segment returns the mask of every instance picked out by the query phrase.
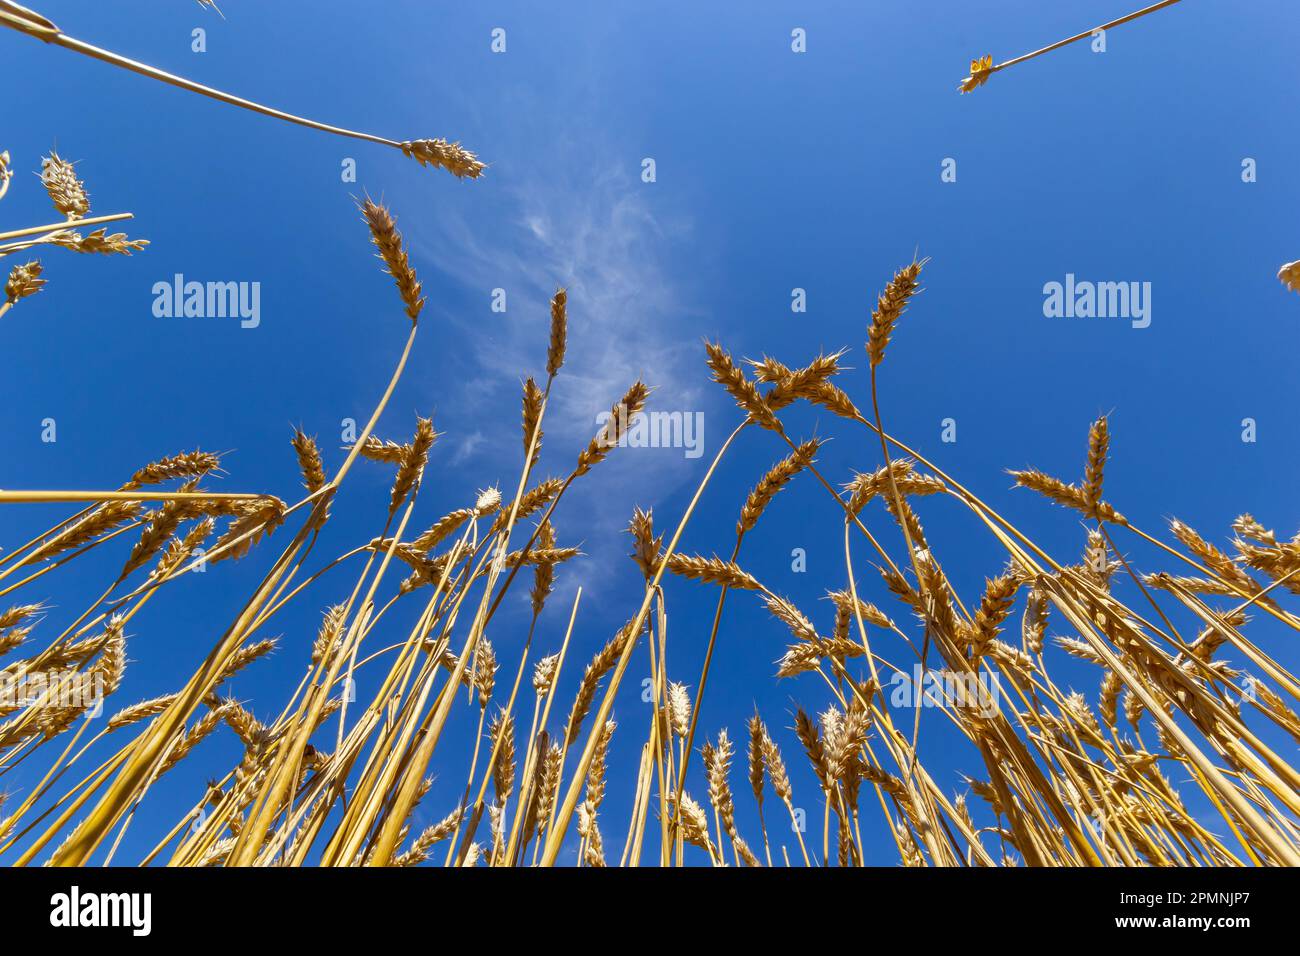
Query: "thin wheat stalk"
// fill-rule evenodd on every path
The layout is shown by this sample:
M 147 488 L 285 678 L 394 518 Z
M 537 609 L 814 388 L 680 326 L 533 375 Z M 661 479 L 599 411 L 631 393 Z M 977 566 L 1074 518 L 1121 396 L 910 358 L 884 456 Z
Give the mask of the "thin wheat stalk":
M 396 148 L 422 165 L 430 165 L 446 169 L 458 178 L 478 178 L 486 168 L 471 151 L 441 139 L 426 139 L 399 142 L 382 137 L 325 124 L 268 107 L 166 72 L 63 34 L 55 24 L 38 13 L 9 0 L 0 0 L 0 24 L 41 40 L 182 89 L 231 105 L 295 124 L 338 135 L 381 144 Z
M 1159 0 L 1161 1 L 1142 9 L 1016 58 L 993 65 L 991 55 L 971 61 L 971 73 L 959 85 L 959 91 L 963 93 L 971 92 L 986 83 L 989 77 L 994 73 L 1093 36 L 1097 33 L 1114 28 L 1179 2 L 1179 0 Z
M 73 229 L 132 219 L 134 214 L 128 213 L 115 214 L 71 220 L 50 224 L 23 228 L 0 233 L 0 243 L 27 237 L 55 234 Z

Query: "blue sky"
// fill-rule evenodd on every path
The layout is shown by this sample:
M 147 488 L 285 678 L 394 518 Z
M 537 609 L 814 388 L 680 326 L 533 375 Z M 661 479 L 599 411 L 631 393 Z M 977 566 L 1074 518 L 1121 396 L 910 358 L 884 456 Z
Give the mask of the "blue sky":
M 687 460 L 679 449 L 622 450 L 585 480 L 556 517 L 560 536 L 588 555 L 565 568 L 537 642 L 558 647 L 574 587 L 585 588 L 562 704 L 588 656 L 633 612 L 639 589 L 621 529 L 637 503 L 671 529 L 737 415 L 704 370 L 701 338 L 718 336 L 735 354 L 803 363 L 820 351 L 849 346 L 847 390 L 866 404 L 864 334 L 876 293 L 915 250 L 932 259 L 880 373 L 885 421 L 1063 558 L 1083 546 L 1076 518 L 1011 488 L 1004 469 L 1032 464 L 1071 480 L 1081 471 L 1087 426 L 1101 412 L 1113 415 L 1108 497 L 1140 526 L 1158 532 L 1175 515 L 1220 541 L 1243 510 L 1289 538 L 1298 517 L 1286 493 L 1297 462 L 1293 368 L 1300 301 L 1274 278 L 1280 264 L 1300 257 L 1293 80 L 1299 25 L 1282 0 L 1237 4 L 1191 0 L 1111 33 L 1105 54 L 1079 44 L 999 74 L 969 97 L 955 91 L 973 55 L 1006 59 L 1131 11 L 1137 0 L 958 3 L 529 3 L 223 3 L 226 20 L 183 0 L 106 7 L 90 1 L 36 4 L 70 35 L 272 106 L 393 138 L 459 138 L 491 166 L 477 183 L 420 168 L 393 150 L 290 126 L 211 102 L 6 31 L 0 49 L 25 93 L 0 107 L 0 133 L 17 175 L 0 211 L 6 229 L 53 219 L 35 172 L 50 147 L 78 163 L 97 213 L 133 211 L 127 231 L 153 243 L 130 260 L 46 254 L 47 289 L 0 320 L 6 351 L 0 488 L 114 487 L 144 462 L 192 446 L 228 453 L 223 488 L 295 494 L 292 424 L 316 434 L 335 464 L 341 419 L 368 415 L 403 344 L 407 324 L 353 205 L 363 189 L 393 208 L 429 297 L 415 354 L 379 431 L 405 441 L 418 414 L 432 414 L 441 433 L 415 519 L 424 523 L 517 476 L 519 381 L 544 372 L 548 298 L 558 283 L 570 287 L 570 351 L 548 420 L 543 472 L 565 474 L 596 419 L 637 375 L 656 386 L 653 408 L 705 413 L 705 457 Z M 136 623 L 121 704 L 175 689 L 206 654 L 272 556 L 269 550 L 167 590 Z M 818 677 L 778 682 L 771 676 L 787 637 L 748 595 L 730 601 L 700 728 L 739 736 L 755 703 L 773 728 L 789 727 L 793 705 L 826 706 Z M 830 627 L 823 591 L 844 586 L 837 507 L 805 477 L 775 505 L 745 545 L 744 565 Z M 263 719 L 277 713 L 302 670 L 318 616 L 350 580 L 334 578 L 277 621 L 283 648 L 240 679 L 235 689 Z M 743 494 L 783 450 L 769 436 L 748 434 L 724 463 L 684 541 L 685 551 L 726 551 Z M 234 320 L 155 318 L 151 287 L 179 272 L 189 279 L 261 282 L 261 326 L 242 330 Z M 1043 317 L 1043 286 L 1070 273 L 1087 280 L 1151 282 L 1152 323 Z M 920 509 L 943 564 L 970 600 L 1003 559 L 953 501 Z M 313 558 L 322 562 L 378 531 L 391 475 L 371 465 L 355 471 Z M 694 688 L 715 593 L 677 583 L 670 588 L 670 672 Z M 618 851 L 647 714 L 634 692 L 621 696 L 605 840 Z M 879 448 L 826 415 L 800 409 L 789 416 L 791 434 L 835 436 L 819 459 L 834 482 L 878 465 Z M 161 816 L 188 808 L 206 777 L 239 757 L 229 736 L 208 742 L 155 795 Z M 99 591 L 88 567 L 45 578 L 30 594 L 55 605 L 44 628 L 55 634 Z M 442 816 L 456 800 L 471 726 L 434 763 L 448 768 L 420 810 L 420 823 Z M 951 792 L 977 758 L 937 734 L 921 754 Z M 0 539 L 12 546 L 59 519 L 54 508 L 0 510 Z M 779 736 L 810 817 L 819 818 L 814 783 L 791 733 Z M 508 662 L 522 640 L 523 606 L 513 606 L 491 636 Z M 895 862 L 879 819 L 864 809 L 869 862 Z M 140 856 L 156 834 L 137 823 L 122 846 L 122 860 Z M 1296 666 L 1295 650 L 1261 623 L 1281 661 Z M 1076 686 L 1095 697 L 1097 673 L 1081 668 Z M 942 419 L 956 419 L 957 443 L 940 443 Z M 207 53 L 190 52 L 193 28 L 207 30 Z M 806 289 L 807 313 L 790 312 L 793 288 Z M 57 420 L 58 442 L 41 442 L 42 419 Z M 807 53 L 791 52 L 793 28 L 807 30 Z M 507 312 L 490 311 L 492 289 L 506 289 Z M 1242 159 L 1257 161 L 1258 182 L 1242 183 Z M 807 572 L 791 572 L 794 547 L 807 550 Z M 4 781 L 11 789 L 37 780 L 25 768 Z M 507 52 L 490 52 L 495 27 L 506 29 Z M 657 182 L 640 181 L 643 158 L 655 159 Z M 1240 440 L 1245 417 L 1257 420 L 1257 442 Z M 356 183 L 339 179 L 346 157 L 357 161 Z M 956 160 L 957 182 L 940 181 L 944 159 Z M 759 841 L 746 801 L 741 829 Z M 1139 566 L 1153 557 L 1127 541 Z

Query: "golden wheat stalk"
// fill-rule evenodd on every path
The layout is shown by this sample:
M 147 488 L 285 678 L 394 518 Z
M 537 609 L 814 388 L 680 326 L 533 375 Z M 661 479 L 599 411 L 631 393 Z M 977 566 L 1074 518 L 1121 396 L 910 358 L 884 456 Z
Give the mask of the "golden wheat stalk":
M 1079 41 L 1093 36 L 1097 33 L 1117 27 L 1176 3 L 1181 0 L 1162 0 L 1147 7 L 1029 53 L 997 64 L 993 64 L 991 54 L 971 61 L 970 73 L 959 85 L 959 92 L 967 93 L 984 85 L 992 74 Z
M 443 168 L 458 178 L 478 178 L 486 167 L 473 153 L 454 143 L 441 139 L 426 139 L 399 141 L 329 125 L 272 108 L 189 80 L 63 34 L 54 23 L 42 15 L 11 0 L 0 0 L 0 24 L 11 28 L 40 40 L 139 74 L 225 103 L 291 123 L 334 134 L 389 146 L 397 149 L 420 164 Z

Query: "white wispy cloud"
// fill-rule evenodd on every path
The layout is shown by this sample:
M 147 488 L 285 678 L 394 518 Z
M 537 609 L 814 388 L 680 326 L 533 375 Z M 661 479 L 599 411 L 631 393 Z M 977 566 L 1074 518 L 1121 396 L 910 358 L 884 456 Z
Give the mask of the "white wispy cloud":
M 607 141 L 597 153 L 603 161 L 592 164 L 592 140 L 585 140 L 582 158 L 554 154 L 548 163 L 512 168 L 499 185 L 492 225 L 446 213 L 421 226 L 414 241 L 417 268 L 433 267 L 484 304 L 474 316 L 445 315 L 459 331 L 457 375 L 432 384 L 442 427 L 457 432 L 453 463 L 479 474 L 511 474 L 520 462 L 518 406 L 523 375 L 544 375 L 550 297 L 560 284 L 568 289 L 568 345 L 564 367 L 555 381 L 546 417 L 542 473 L 567 474 L 579 452 L 597 431 L 596 414 L 609 409 L 638 377 L 654 388 L 649 408 L 692 412 L 717 405 L 703 387 L 698 317 L 691 313 L 689 294 L 671 275 L 660 250 L 689 234 L 692 222 L 680 209 L 666 215 L 640 180 L 637 160 Z M 621 534 L 634 504 L 650 506 L 686 482 L 697 482 L 719 437 L 711 434 L 706 414 L 705 458 L 686 459 L 682 449 L 618 449 L 566 496 L 565 510 L 580 507 L 589 574 L 628 550 Z M 489 312 L 490 289 L 506 289 L 507 313 Z

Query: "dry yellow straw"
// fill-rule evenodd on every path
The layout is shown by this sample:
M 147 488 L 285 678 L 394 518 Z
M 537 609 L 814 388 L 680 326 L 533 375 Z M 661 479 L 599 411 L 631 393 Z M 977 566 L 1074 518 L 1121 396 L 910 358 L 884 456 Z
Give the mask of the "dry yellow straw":
M 151 491 L 0 491 L 0 503 L 39 503 L 117 501 L 171 500 L 261 500 L 266 496 L 249 493 L 206 493 Z
M 454 143 L 441 139 L 425 139 L 399 142 L 375 135 L 332 126 L 274 109 L 177 76 L 65 35 L 54 23 L 42 15 L 10 0 L 0 0 L 0 24 L 27 34 L 41 40 L 100 60 L 180 88 L 258 113 L 314 129 L 394 147 L 421 164 L 444 168 L 459 178 L 477 178 L 486 167 L 473 153 Z

